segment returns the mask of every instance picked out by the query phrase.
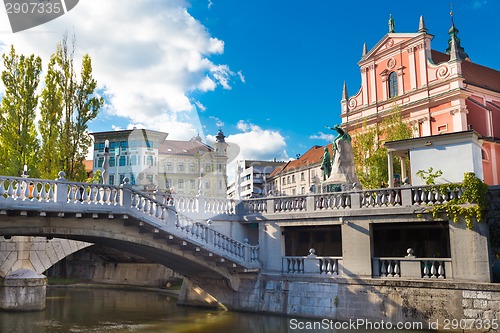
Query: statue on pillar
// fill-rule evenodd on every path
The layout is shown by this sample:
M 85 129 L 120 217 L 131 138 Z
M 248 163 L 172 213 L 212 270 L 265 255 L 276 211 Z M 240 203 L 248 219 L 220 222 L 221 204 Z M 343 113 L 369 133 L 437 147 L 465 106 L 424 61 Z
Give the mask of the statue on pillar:
M 357 177 L 354 164 L 354 156 L 351 144 L 351 136 L 338 124 L 331 127 L 325 127 L 338 132 L 332 143 L 333 147 L 333 161 L 331 169 L 331 174 L 323 183 L 329 191 L 334 189 L 349 190 L 360 187 L 360 183 Z

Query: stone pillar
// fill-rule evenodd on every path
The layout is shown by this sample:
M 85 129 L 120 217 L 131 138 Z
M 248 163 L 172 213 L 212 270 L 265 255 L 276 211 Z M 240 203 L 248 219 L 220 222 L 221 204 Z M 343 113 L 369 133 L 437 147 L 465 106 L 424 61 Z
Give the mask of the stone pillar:
M 400 157 L 401 173 L 401 182 L 402 182 L 407 178 L 407 174 L 406 165 L 404 157 Z
M 388 152 L 388 184 L 389 188 L 394 188 L 394 179 L 393 162 L 393 157 L 392 152 Z
M 473 230 L 467 229 L 464 219 L 461 217 L 459 223 L 449 222 L 450 246 L 453 271 L 453 278 L 459 280 L 465 280 L 479 282 L 490 282 L 491 278 L 491 268 L 489 262 L 489 254 L 488 237 L 489 232 L 487 223 L 477 223 L 475 220 Z
M 371 235 L 370 228 L 370 223 L 368 220 L 358 221 L 354 223 L 349 222 L 347 218 L 344 218 L 341 227 L 343 244 L 342 245 L 342 251 L 344 274 L 350 277 L 372 277 L 371 262 L 371 243 L 370 239 Z
M 0 310 L 21 311 L 26 311 L 43 310 L 45 307 L 47 278 L 43 275 L 37 273 L 31 270 L 25 269 L 19 269 L 5 277 L 0 288 Z

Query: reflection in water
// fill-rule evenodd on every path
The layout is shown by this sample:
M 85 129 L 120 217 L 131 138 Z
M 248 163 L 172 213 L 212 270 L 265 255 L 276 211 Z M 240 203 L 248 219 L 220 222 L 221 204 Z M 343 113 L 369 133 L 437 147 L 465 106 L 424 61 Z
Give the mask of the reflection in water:
M 167 295 L 146 291 L 115 290 L 109 289 L 66 288 L 48 288 L 46 310 L 38 312 L 0 312 L 0 333 L 67 333 L 100 332 L 113 333 L 131 332 L 146 333 L 191 333 L 195 332 L 214 333 L 230 332 L 245 333 L 349 332 L 341 330 L 299 330 L 290 328 L 290 318 L 234 312 L 226 312 L 187 307 L 180 307 L 175 304 L 175 299 Z

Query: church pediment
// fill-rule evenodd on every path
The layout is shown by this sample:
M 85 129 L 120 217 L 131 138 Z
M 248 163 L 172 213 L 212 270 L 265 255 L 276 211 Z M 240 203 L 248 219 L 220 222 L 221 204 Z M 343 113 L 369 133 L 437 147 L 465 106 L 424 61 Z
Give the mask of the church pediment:
M 395 47 L 403 43 L 406 43 L 411 40 L 418 36 L 422 35 L 422 33 L 388 33 L 358 62 L 358 65 L 361 66 L 367 62 L 371 62 L 380 56 L 386 53 Z

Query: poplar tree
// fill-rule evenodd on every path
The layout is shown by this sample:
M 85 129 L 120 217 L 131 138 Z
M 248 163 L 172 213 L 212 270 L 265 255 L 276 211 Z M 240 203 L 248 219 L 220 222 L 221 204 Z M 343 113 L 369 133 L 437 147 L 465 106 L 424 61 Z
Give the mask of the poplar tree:
M 4 66 L 1 77 L 5 88 L 5 92 L 1 102 L 0 133 L 0 174 L 17 176 L 21 174 L 24 165 L 28 165 L 30 176 L 39 176 L 35 165 L 39 146 L 35 124 L 36 109 L 38 102 L 38 96 L 36 92 L 40 79 L 42 64 L 40 57 L 17 55 L 12 45 L 9 53 L 2 55 Z
M 74 38 L 70 50 L 67 41 L 67 36 L 64 36 L 55 53 L 52 69 L 57 87 L 53 87 L 60 93 L 61 103 L 59 124 L 57 128 L 59 132 L 56 150 L 59 156 L 57 161 L 59 165 L 56 172 L 64 170 L 68 179 L 82 181 L 87 178 L 85 171 L 84 160 L 92 141 L 88 133 L 88 123 L 95 118 L 104 102 L 103 98 L 94 95 L 98 83 L 92 76 L 91 56 L 85 55 L 82 60 L 80 75 L 76 73 L 74 65 L 74 55 L 75 45 Z
M 63 168 L 62 163 L 62 159 L 60 153 L 60 145 L 59 138 L 61 131 L 61 122 L 63 106 L 62 101 L 62 95 L 61 90 L 58 85 L 58 76 L 56 70 L 56 57 L 52 54 L 45 77 L 45 86 L 41 94 L 40 112 L 41 118 L 38 126 L 42 142 L 40 151 L 39 168 L 41 178 L 50 179 L 55 179 L 58 173 Z

